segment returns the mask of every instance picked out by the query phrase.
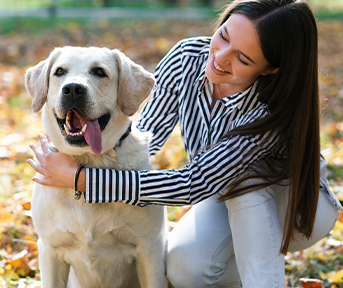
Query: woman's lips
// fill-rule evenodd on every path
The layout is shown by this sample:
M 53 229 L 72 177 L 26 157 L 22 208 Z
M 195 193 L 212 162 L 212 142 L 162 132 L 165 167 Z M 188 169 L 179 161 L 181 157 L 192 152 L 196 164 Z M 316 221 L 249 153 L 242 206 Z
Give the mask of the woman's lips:
M 220 67 L 220 65 L 215 61 L 215 57 L 213 55 L 211 63 L 211 67 L 214 73 L 218 75 L 232 74 L 230 73 L 232 72 L 227 71 Z

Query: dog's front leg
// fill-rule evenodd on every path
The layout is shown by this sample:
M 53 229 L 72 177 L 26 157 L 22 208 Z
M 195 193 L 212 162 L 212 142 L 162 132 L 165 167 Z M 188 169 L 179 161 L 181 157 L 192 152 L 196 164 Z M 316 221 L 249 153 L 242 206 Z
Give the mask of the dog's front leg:
M 137 270 L 139 280 L 141 288 L 163 288 L 167 287 L 167 281 L 165 275 L 165 269 L 163 253 L 163 249 L 153 249 L 149 250 L 143 249 L 138 255 L 136 260 Z
M 41 274 L 42 286 L 44 288 L 66 288 L 67 286 L 69 273 L 70 265 L 65 262 L 62 258 L 60 253 L 57 252 L 57 249 L 47 245 L 39 238 L 38 246 L 39 250 L 39 265 Z

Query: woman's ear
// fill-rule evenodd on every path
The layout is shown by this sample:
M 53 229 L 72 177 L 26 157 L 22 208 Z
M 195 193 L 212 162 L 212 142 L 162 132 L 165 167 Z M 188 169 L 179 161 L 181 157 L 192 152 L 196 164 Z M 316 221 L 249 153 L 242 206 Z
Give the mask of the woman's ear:
M 271 67 L 269 67 L 264 71 L 266 72 L 261 73 L 262 76 L 266 76 L 271 74 L 275 74 L 277 73 L 279 68 L 274 68 L 270 66 Z

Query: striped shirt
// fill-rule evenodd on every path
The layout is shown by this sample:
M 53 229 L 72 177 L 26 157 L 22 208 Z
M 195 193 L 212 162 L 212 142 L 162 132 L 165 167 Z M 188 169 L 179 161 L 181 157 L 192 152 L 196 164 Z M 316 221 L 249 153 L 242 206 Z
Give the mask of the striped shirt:
M 156 85 L 150 99 L 144 108 L 136 125 L 140 130 L 152 132 L 153 136 L 150 146 L 150 155 L 153 155 L 160 150 L 170 135 L 175 126 L 179 121 L 184 145 L 190 164 L 180 169 L 136 171 L 118 171 L 107 169 L 86 169 L 86 184 L 85 201 L 91 203 L 113 202 L 118 201 L 140 206 L 151 204 L 175 206 L 194 204 L 220 192 L 257 161 L 275 152 L 276 141 L 278 136 L 274 133 L 270 132 L 258 135 L 241 135 L 231 136 L 220 140 L 224 135 L 236 127 L 252 122 L 267 115 L 269 111 L 266 105 L 258 100 L 258 81 L 252 84 L 248 89 L 217 101 L 211 111 L 213 84 L 205 77 L 205 68 L 208 57 L 211 38 L 205 37 L 197 37 L 183 40 L 176 44 L 157 66 L 155 73 Z

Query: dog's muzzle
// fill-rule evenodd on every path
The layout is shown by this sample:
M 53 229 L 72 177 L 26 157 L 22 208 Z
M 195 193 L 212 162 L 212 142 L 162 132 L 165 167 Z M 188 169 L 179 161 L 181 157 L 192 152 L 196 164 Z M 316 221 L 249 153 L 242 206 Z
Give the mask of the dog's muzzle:
M 65 119 L 58 118 L 56 114 L 55 116 L 61 132 L 65 139 L 70 145 L 81 146 L 89 145 L 94 153 L 99 155 L 101 153 L 102 147 L 101 133 L 105 128 L 108 123 L 111 115 L 107 113 L 96 119 L 91 120 L 86 117 L 82 111 L 84 111 L 85 99 L 87 95 L 87 89 L 83 85 L 75 83 L 69 83 L 62 88 L 62 106 L 64 111 L 67 111 Z

